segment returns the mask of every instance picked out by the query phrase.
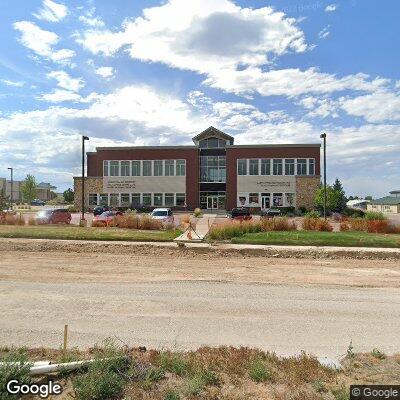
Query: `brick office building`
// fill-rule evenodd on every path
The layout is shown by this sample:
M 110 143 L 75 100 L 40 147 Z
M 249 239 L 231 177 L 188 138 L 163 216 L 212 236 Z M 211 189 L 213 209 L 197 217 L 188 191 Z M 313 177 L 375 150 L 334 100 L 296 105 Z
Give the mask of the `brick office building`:
M 96 152 L 87 152 L 87 177 L 85 181 L 85 203 L 91 208 L 97 205 L 106 204 L 112 207 L 134 207 L 140 205 L 152 207 L 169 207 L 179 209 L 193 209 L 197 207 L 205 209 L 231 209 L 238 206 L 257 208 L 282 207 L 313 207 L 314 197 L 320 181 L 320 144 L 310 144 L 233 145 L 235 138 L 211 127 L 193 138 L 194 145 L 190 146 L 103 147 L 96 148 Z M 81 177 L 74 177 L 76 206 L 80 208 L 81 190 Z

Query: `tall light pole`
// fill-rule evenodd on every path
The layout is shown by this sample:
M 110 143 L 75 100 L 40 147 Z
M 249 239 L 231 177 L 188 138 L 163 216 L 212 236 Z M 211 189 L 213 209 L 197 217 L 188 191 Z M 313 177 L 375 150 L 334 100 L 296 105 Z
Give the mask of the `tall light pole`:
M 81 213 L 81 218 L 82 224 L 85 219 L 84 212 L 85 214 L 85 204 L 84 189 L 85 183 L 84 185 L 85 167 L 85 141 L 90 139 L 86 136 L 82 136 L 82 186 L 81 191 L 82 189 L 81 198 L 81 208 L 82 206 Z
M 324 133 L 319 136 L 323 139 L 323 143 L 324 161 L 324 218 L 326 219 L 327 198 L 327 194 L 326 175 L 326 133 Z
M 12 211 L 13 207 L 13 169 L 12 167 L 8 167 L 8 170 L 10 170 L 11 178 L 11 182 L 10 180 L 11 185 L 10 202 L 10 208 Z

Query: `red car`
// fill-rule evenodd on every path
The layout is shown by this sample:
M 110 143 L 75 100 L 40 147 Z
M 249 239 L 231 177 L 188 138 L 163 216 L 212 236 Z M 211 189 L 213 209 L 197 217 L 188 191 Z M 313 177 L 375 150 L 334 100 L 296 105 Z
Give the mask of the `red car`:
M 39 211 L 36 215 L 36 222 L 39 224 L 56 224 L 61 223 L 70 224 L 72 217 L 70 212 L 66 209 L 47 209 L 49 210 L 45 210 Z
M 115 217 L 119 215 L 123 215 L 123 213 L 119 211 L 106 211 L 102 213 L 102 214 L 94 216 L 92 224 L 93 223 L 98 224 L 102 224 L 105 226 L 109 225 L 114 219 Z

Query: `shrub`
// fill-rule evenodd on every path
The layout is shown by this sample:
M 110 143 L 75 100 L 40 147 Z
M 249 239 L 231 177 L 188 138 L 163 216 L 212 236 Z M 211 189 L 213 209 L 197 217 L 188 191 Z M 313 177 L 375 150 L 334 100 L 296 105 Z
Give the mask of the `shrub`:
M 367 211 L 365 214 L 364 218 L 367 220 L 385 220 L 387 219 L 385 215 L 381 212 Z
M 314 210 L 315 211 L 309 211 L 305 214 L 305 218 L 320 218 L 320 214 L 319 212 Z
M 349 231 L 350 227 L 348 222 L 346 221 L 344 221 L 340 223 L 340 231 Z
M 12 351 L 4 357 L 3 356 L 1 361 L 8 364 L 0 364 L 0 400 L 6 400 L 15 398 L 15 396 L 10 395 L 3 389 L 11 379 L 16 379 L 21 384 L 27 384 L 31 382 L 29 374 L 30 368 L 32 364 L 28 362 L 25 352 L 17 351 Z
M 148 215 L 144 215 L 140 217 L 139 222 L 139 229 L 146 230 L 158 230 L 162 229 L 163 226 L 161 221 L 152 218 Z
M 200 208 L 196 208 L 194 211 L 194 216 L 196 217 L 200 217 L 202 214 L 202 212 Z
M 182 215 L 182 216 L 180 220 L 181 223 L 184 223 L 189 224 L 190 222 L 190 216 L 189 214 L 186 214 Z
M 94 227 L 103 227 L 107 226 L 102 222 L 98 221 L 92 221 L 92 222 L 91 226 Z
M 303 229 L 305 230 L 309 230 L 313 231 L 317 229 L 316 228 L 319 218 L 312 217 L 306 216 L 303 220 Z
M 35 226 L 33 225 L 37 225 L 37 222 L 35 218 L 31 216 L 30 216 L 28 220 L 28 225 Z
M 388 233 L 389 229 L 389 221 L 385 220 L 371 220 L 367 219 L 366 223 L 367 222 L 366 226 L 367 232 L 372 233 Z
M 332 232 L 333 230 L 333 228 L 331 224 L 326 220 L 321 218 L 317 220 L 316 229 L 317 231 L 321 231 Z
M 261 357 L 257 357 L 250 362 L 249 367 L 249 375 L 252 380 L 258 383 L 267 381 L 268 380 L 272 380 L 272 373 L 267 367 L 264 361 Z
M 165 400 L 180 400 L 180 396 L 178 392 L 173 391 L 169 391 L 165 394 L 164 399 Z
M 213 371 L 201 369 L 198 369 L 188 380 L 186 386 L 186 393 L 190 396 L 195 396 L 200 394 L 204 390 L 206 386 L 218 384 L 218 379 L 216 375 Z
M 162 352 L 159 356 L 158 362 L 157 362 L 159 366 L 163 369 L 167 371 L 175 374 L 179 376 L 182 376 L 189 372 L 189 366 L 179 354 L 174 354 L 170 352 Z
M 375 348 L 374 348 L 371 353 L 373 356 L 374 357 L 381 360 L 385 359 L 386 357 L 385 353 L 381 352 L 379 349 Z
M 71 206 L 67 206 L 69 207 L 67 208 L 69 212 L 74 213 L 80 212 L 79 211 L 79 209 L 73 205 L 69 205 Z
M 349 221 L 350 229 L 354 231 L 365 231 L 366 229 L 366 220 L 362 218 L 350 218 Z
M 296 225 L 294 221 L 289 221 L 288 217 L 274 217 L 276 218 L 266 219 L 268 218 L 263 218 L 260 223 L 263 231 L 292 231 L 297 229 Z
M 217 240 L 227 240 L 231 239 L 235 237 L 241 236 L 246 233 L 255 233 L 263 231 L 261 222 L 255 222 L 247 221 L 243 222 L 237 221 L 230 221 L 224 224 L 216 225 L 212 226 L 208 234 L 210 239 Z
M 23 216 L 20 213 L 17 217 L 17 215 L 13 215 L 7 214 L 4 219 L 3 222 L 5 225 L 25 225 L 25 221 Z
M 343 210 L 342 214 L 345 216 L 355 218 L 360 217 L 364 217 L 365 213 L 365 211 L 358 209 L 347 208 Z

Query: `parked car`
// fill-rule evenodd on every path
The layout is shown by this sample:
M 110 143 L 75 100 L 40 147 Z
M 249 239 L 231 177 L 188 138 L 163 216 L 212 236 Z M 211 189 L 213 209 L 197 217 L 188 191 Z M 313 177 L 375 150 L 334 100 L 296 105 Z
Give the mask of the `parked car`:
M 263 209 L 260 214 L 261 218 L 268 218 L 281 215 L 281 210 L 277 208 L 266 208 L 268 209 Z
M 173 223 L 174 219 L 172 211 L 170 208 L 155 208 L 150 214 L 151 218 L 159 220 L 165 223 Z
M 107 206 L 102 205 L 100 206 L 96 206 L 93 210 L 93 215 L 95 216 L 100 215 L 107 211 L 109 211 L 109 207 Z
M 109 225 L 114 219 L 115 217 L 119 215 L 123 215 L 124 214 L 120 211 L 106 211 L 99 215 L 95 215 L 93 219 L 93 222 L 100 223 L 104 225 L 105 226 Z
M 40 224 L 56 224 L 61 223 L 70 224 L 72 217 L 70 212 L 66 209 L 49 209 L 45 210 L 42 210 L 37 213 L 35 218 L 37 223 Z
M 230 217 L 235 220 L 243 221 L 252 219 L 252 217 L 248 208 L 242 207 L 244 208 L 236 208 L 232 209 L 230 213 Z
M 45 204 L 45 202 L 39 199 L 33 199 L 30 204 L 33 206 L 44 206 Z

